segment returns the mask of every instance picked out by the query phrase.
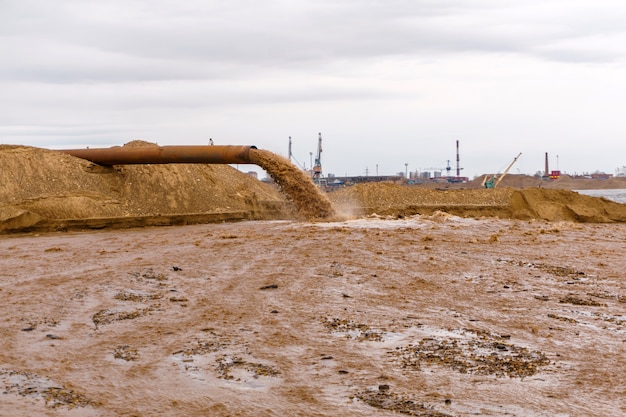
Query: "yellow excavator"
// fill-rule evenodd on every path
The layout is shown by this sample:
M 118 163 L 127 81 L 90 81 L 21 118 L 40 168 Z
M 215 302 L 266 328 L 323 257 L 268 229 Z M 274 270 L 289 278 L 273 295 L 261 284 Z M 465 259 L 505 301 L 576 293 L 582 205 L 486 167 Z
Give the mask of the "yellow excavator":
M 519 153 L 507 167 L 502 174 L 498 175 L 485 175 L 482 185 L 486 188 L 491 189 L 495 189 L 499 185 L 502 180 L 507 174 L 511 168 L 522 154 L 523 153 Z

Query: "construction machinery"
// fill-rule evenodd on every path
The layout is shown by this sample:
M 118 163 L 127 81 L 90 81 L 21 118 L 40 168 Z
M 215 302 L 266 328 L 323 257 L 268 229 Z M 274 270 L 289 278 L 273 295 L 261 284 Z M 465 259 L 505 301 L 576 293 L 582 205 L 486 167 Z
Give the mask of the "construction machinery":
M 320 132 L 319 134 L 317 151 L 314 164 L 312 168 L 312 176 L 315 183 L 319 185 L 322 175 L 321 157 L 322 149 L 322 137 Z
M 522 154 L 523 153 L 519 153 L 500 175 L 485 175 L 483 182 L 483 187 L 490 189 L 495 189 L 500 183 L 507 174 L 511 168 Z

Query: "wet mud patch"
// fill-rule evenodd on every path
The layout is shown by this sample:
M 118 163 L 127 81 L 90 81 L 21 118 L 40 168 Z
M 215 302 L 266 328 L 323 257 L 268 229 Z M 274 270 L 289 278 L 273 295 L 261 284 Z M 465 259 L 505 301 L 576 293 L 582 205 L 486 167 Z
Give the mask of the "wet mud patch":
M 586 306 L 590 306 L 607 307 L 607 304 L 601 303 L 594 300 L 590 298 L 584 299 L 572 294 L 569 294 L 559 299 L 559 303 Z
M 571 318 L 558 315 L 556 314 L 550 313 L 546 316 L 552 319 L 557 320 L 563 322 L 574 324 L 576 324 L 579 322 L 576 320 Z
M 606 300 L 615 301 L 619 303 L 626 303 L 626 296 L 621 295 L 608 292 L 594 292 L 590 293 L 587 293 L 588 296 Z
M 129 273 L 130 276 L 134 278 L 137 282 L 141 282 L 145 280 L 156 282 L 162 282 L 168 280 L 168 276 L 164 273 L 155 271 L 154 269 L 150 267 L 142 271 L 134 271 Z
M 274 377 L 280 375 L 280 371 L 274 366 L 258 363 L 249 362 L 238 356 L 223 355 L 216 360 L 217 364 L 216 369 L 220 378 L 228 380 L 244 380 L 250 377 L 257 379 L 259 376 L 270 377 Z
M 48 317 L 41 317 L 43 318 L 25 317 L 21 317 L 20 322 L 24 323 L 20 331 L 26 332 L 30 332 L 36 329 L 40 326 L 45 326 L 51 328 L 57 327 L 60 323 L 59 319 Z
M 626 314 L 613 314 L 606 312 L 595 312 L 571 310 L 567 310 L 557 314 L 552 313 L 546 314 L 549 318 L 574 325 L 582 325 L 589 328 L 590 327 L 596 328 L 599 330 L 622 333 L 626 332 Z M 575 316 L 577 318 L 572 318 L 571 316 Z
M 452 369 L 462 374 L 491 375 L 498 377 L 522 378 L 534 375 L 542 368 L 550 364 L 548 357 L 543 353 L 509 343 L 506 337 L 465 329 L 447 331 L 443 334 L 424 337 L 416 343 L 405 346 L 397 347 L 394 353 L 399 359 L 401 368 L 409 370 L 420 370 L 424 367 L 443 367 Z
M 92 320 L 96 327 L 97 328 L 103 325 L 107 325 L 115 322 L 127 320 L 132 320 L 144 316 L 153 311 L 153 307 L 146 307 L 148 308 L 137 309 L 129 311 L 121 311 L 114 309 L 104 309 L 99 311 L 92 316 Z
M 412 416 L 425 417 L 451 417 L 452 415 L 436 411 L 433 407 L 430 407 L 407 395 L 398 394 L 391 392 L 388 385 L 380 385 L 377 390 L 371 390 L 361 391 L 355 394 L 355 398 L 374 408 Z
M 0 368 L 0 381 L 4 387 L 2 395 L 17 395 L 22 397 L 37 398 L 43 399 L 47 408 L 55 409 L 64 408 L 72 409 L 78 407 L 98 406 L 99 404 L 89 399 L 83 394 L 68 388 L 60 387 L 55 383 L 49 379 L 29 372 L 25 372 L 3 369 Z
M 256 388 L 265 385 L 257 381 L 262 377 L 276 377 L 281 374 L 280 370 L 273 365 L 263 363 L 254 358 L 246 343 L 234 341 L 209 330 L 206 336 L 198 338 L 180 350 L 173 353 L 172 358 L 187 375 L 202 381 L 209 381 L 215 378 L 244 384 L 249 388 Z
M 557 266 L 541 263 L 536 263 L 520 261 L 516 260 L 498 259 L 499 262 L 502 262 L 523 267 L 535 269 L 548 273 L 554 276 L 560 277 L 564 277 L 569 278 L 575 280 L 579 280 L 587 277 L 586 273 L 570 267 L 561 266 Z
M 211 330 L 204 330 L 209 333 L 206 337 L 197 338 L 192 342 L 188 343 L 183 349 L 173 353 L 173 355 L 179 355 L 184 359 L 188 359 L 197 356 L 220 351 L 228 348 L 234 344 L 230 339 L 219 336 Z
M 122 321 L 133 320 L 147 315 L 154 311 L 163 310 L 160 300 L 164 297 L 163 293 L 155 290 L 141 287 L 147 287 L 155 285 L 162 291 L 168 278 L 166 274 L 156 271 L 152 268 L 148 268 L 142 271 L 135 271 L 127 274 L 136 283 L 139 288 L 127 288 L 119 290 L 112 295 L 112 299 L 122 303 L 116 306 L 102 309 L 93 314 L 91 319 L 97 329 L 101 326 L 110 324 Z
M 130 289 L 121 291 L 114 295 L 114 299 L 121 301 L 136 302 L 140 302 L 140 303 L 158 300 L 164 296 L 161 294 L 144 292 L 139 290 L 134 290 Z
M 322 318 L 322 323 L 327 330 L 332 333 L 337 335 L 341 335 L 354 340 L 361 341 L 374 341 L 379 342 L 384 340 L 384 332 L 383 331 L 371 328 L 369 325 L 357 323 L 350 320 L 336 318 L 330 319 L 326 318 Z
M 626 326 L 626 314 L 616 315 L 606 314 L 594 313 L 594 317 L 602 321 L 613 324 L 617 326 L 615 330 L 622 332 L 626 330 L 624 327 Z
M 120 359 L 128 362 L 133 361 L 137 361 L 139 358 L 139 354 L 137 349 L 132 347 L 128 345 L 122 345 L 115 348 L 113 352 L 113 357 L 116 359 Z

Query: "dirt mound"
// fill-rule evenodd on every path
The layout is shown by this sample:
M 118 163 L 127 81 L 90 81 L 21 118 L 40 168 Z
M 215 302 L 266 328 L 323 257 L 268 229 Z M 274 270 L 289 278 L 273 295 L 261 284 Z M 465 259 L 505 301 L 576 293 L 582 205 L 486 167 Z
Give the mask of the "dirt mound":
M 0 231 L 61 229 L 75 227 L 133 226 L 238 219 L 261 219 L 285 217 L 285 199 L 275 188 L 226 165 L 186 164 L 152 165 L 131 165 L 104 167 L 60 152 L 30 147 L 1 145 L 0 150 L 0 164 L 4 167 L 0 174 Z M 124 146 L 151 146 L 148 142 L 134 141 Z
M 562 176 L 559 180 L 543 181 L 545 184 L 545 188 L 560 189 L 582 190 L 595 189 L 626 189 L 626 178 L 616 177 L 605 179 L 574 178 L 569 176 Z
M 559 221 L 563 220 L 594 223 L 615 222 L 626 222 L 626 205 L 614 202 L 607 199 L 588 196 L 567 190 L 530 188 L 523 190 L 515 190 L 510 201 L 511 217 L 520 219 L 537 218 L 552 221 Z
M 350 215 L 372 214 L 403 216 L 441 211 L 465 217 L 495 216 L 500 218 L 562 220 L 585 222 L 626 222 L 626 205 L 568 191 L 539 188 L 517 189 L 507 188 L 487 189 L 436 189 L 380 183 L 361 184 L 328 194 L 321 193 L 308 176 L 285 159 L 267 151 L 252 149 L 250 155 L 252 161 L 263 168 L 273 177 L 283 194 L 277 188 L 259 181 L 227 165 L 193 164 L 151 164 L 104 167 L 61 152 L 22 146 L 0 145 L 0 162 L 4 168 L 0 174 L 0 232 L 44 230 L 61 230 L 77 228 L 129 227 L 253 219 L 298 218 L 308 220 L 328 219 L 339 213 Z M 141 141 L 133 141 L 124 146 L 132 147 L 157 145 Z
M 626 205 L 613 202 L 606 199 L 581 195 L 573 191 L 540 189 L 541 188 L 519 189 L 505 188 L 489 189 L 436 190 L 405 186 L 388 183 L 368 183 L 346 188 L 329 194 L 330 199 L 340 211 L 361 215 L 374 214 L 396 216 L 407 216 L 417 214 L 429 214 L 440 211 L 465 217 L 493 216 L 502 218 L 525 219 L 541 219 L 551 221 L 604 222 L 626 222 Z
M 503 188 L 511 187 L 512 188 L 522 188 L 541 187 L 547 185 L 549 181 L 545 181 L 540 178 L 532 176 L 515 174 L 509 174 L 502 179 L 498 187 Z M 464 184 L 467 188 L 484 189 L 485 174 L 469 182 Z
M 538 177 L 519 174 L 508 174 L 498 186 L 504 188 L 508 187 L 515 188 L 540 188 L 557 189 L 576 190 L 599 189 L 626 189 L 626 178 L 614 177 L 602 180 L 598 179 L 575 178 L 565 175 L 557 180 L 544 180 Z M 484 175 L 466 183 L 454 184 L 454 188 L 465 188 L 480 189 L 484 188 L 483 183 Z

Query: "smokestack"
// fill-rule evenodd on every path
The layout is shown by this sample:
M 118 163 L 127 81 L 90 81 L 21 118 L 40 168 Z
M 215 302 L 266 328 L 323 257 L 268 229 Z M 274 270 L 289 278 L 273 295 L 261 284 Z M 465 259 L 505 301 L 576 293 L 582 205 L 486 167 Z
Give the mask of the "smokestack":
M 548 154 L 546 151 L 545 156 L 545 174 L 544 174 L 546 177 L 550 175 L 549 171 Z
M 289 137 L 289 141 L 288 152 L 289 159 L 291 162 L 292 158 L 292 140 L 290 135 Z
M 460 166 L 459 147 L 459 140 L 457 140 L 456 143 L 456 174 L 457 178 L 460 177 Z

